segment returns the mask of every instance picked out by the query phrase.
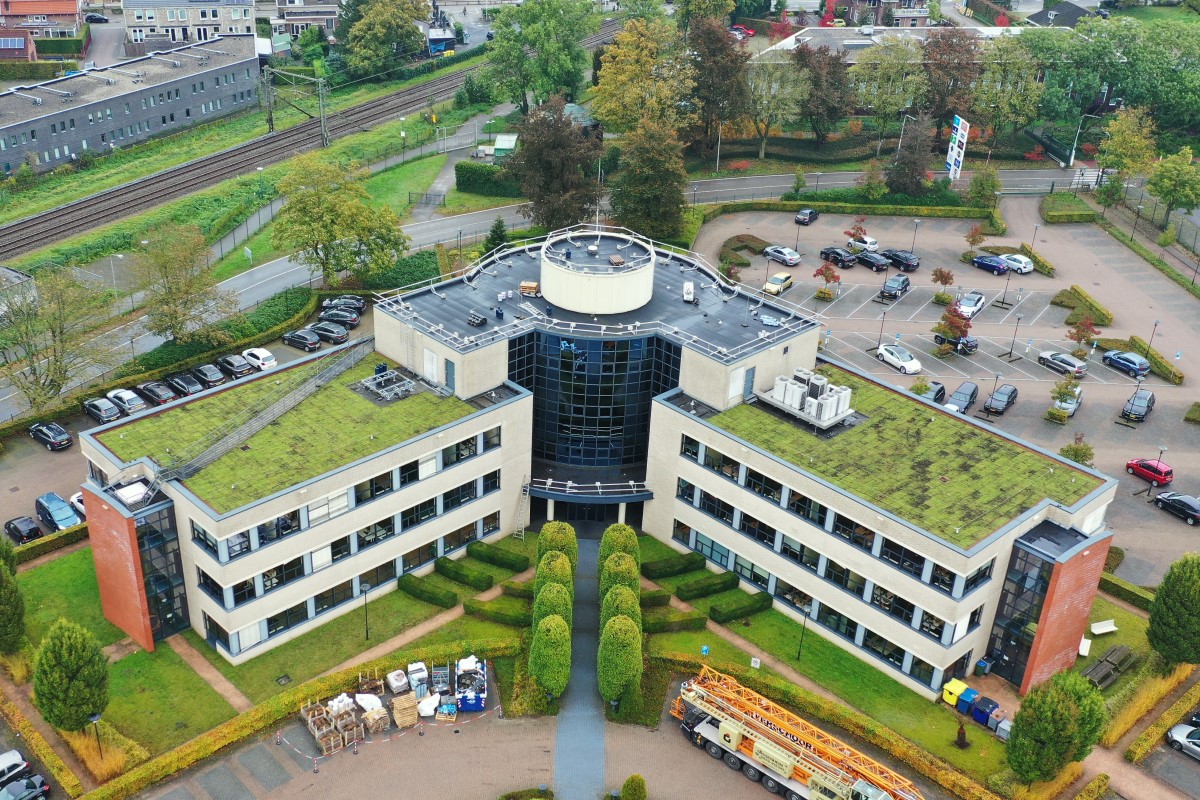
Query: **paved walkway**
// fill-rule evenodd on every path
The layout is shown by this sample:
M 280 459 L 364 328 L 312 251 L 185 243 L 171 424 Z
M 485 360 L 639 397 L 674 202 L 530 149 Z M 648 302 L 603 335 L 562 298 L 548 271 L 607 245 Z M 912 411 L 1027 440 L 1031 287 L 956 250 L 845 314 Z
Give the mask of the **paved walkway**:
M 431 185 L 426 191 L 430 194 L 447 194 L 456 187 L 455 165 L 459 162 L 470 158 L 476 148 L 468 147 L 447 152 L 447 161 Z M 477 124 L 481 132 L 487 122 L 510 113 L 517 107 L 510 103 L 495 106 L 490 112 L 472 118 L 463 124 L 464 128 Z M 438 205 L 417 205 L 410 211 L 408 223 L 429 221 L 438 216 Z
M 86 792 L 95 789 L 98 785 L 84 765 L 75 755 L 71 749 L 58 735 L 53 727 L 46 723 L 31 701 L 32 686 L 29 682 L 21 686 L 14 685 L 4 670 L 0 669 L 0 688 L 5 696 L 25 717 L 42 736 L 80 781 Z
M 239 713 L 250 710 L 254 705 L 247 696 L 222 674 L 179 633 L 166 639 L 167 644 L 202 678 Z

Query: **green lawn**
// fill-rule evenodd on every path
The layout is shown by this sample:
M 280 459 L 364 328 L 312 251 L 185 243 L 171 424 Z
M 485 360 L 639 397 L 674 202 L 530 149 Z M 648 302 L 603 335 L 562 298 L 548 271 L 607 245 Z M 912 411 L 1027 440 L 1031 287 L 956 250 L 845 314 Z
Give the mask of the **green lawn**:
M 438 629 L 413 641 L 409 647 L 420 647 L 462 641 L 504 638 L 521 635 L 523 629 L 477 618 L 470 615 L 465 615 L 442 626 Z M 470 653 L 463 653 L 464 657 Z
M 64 617 L 92 632 L 103 647 L 125 638 L 125 633 L 105 619 L 102 612 L 91 547 L 86 547 L 72 554 L 55 559 L 18 575 L 18 580 L 26 605 L 26 631 L 30 641 L 37 646 L 56 619 Z
M 1153 22 L 1166 21 L 1175 21 L 1193 24 L 1200 24 L 1200 14 L 1193 11 L 1185 5 L 1177 6 L 1137 6 L 1125 9 L 1113 9 L 1111 12 L 1114 17 L 1124 16 L 1134 18 L 1145 24 Z
M 447 195 L 445 205 L 439 209 L 439 214 L 446 216 L 456 215 L 527 202 L 522 198 L 496 197 L 463 192 L 453 188 Z
M 271 242 L 272 223 L 267 223 L 263 228 L 212 265 L 214 277 L 218 281 L 223 281 L 246 271 L 251 268 L 287 255 L 284 251 L 274 247 Z M 248 246 L 252 251 L 253 263 L 248 260 L 242 250 Z
M 1111 619 L 1115 620 L 1118 630 L 1112 633 L 1095 636 L 1088 631 L 1085 635 L 1093 641 L 1088 657 L 1077 659 L 1075 670 L 1082 672 L 1103 657 L 1110 647 L 1117 645 L 1126 645 L 1139 655 L 1139 660 L 1144 660 L 1150 653 L 1151 649 L 1146 636 L 1148 621 L 1144 618 L 1112 603 L 1098 595 L 1093 603 L 1088 624 Z M 1128 669 L 1124 674 L 1103 691 L 1106 696 L 1112 696 L 1136 674 L 1136 669 Z
M 236 711 L 166 643 L 160 643 L 153 654 L 141 651 L 127 655 L 110 667 L 110 702 L 103 717 L 120 730 L 122 734 L 135 740 L 155 755 L 165 752 L 235 716 Z
M 1069 506 L 1102 484 L 1101 479 L 957 419 L 953 414 L 935 412 L 905 394 L 870 383 L 830 366 L 819 370 L 835 384 L 852 388 L 851 406 L 867 419 L 829 439 L 815 436 L 795 420 L 757 405 L 739 405 L 708 420 L 715 426 L 963 548 L 969 548 L 1030 507 L 1047 498 Z
M 1047 212 L 1071 212 L 1094 213 L 1094 209 L 1084 200 L 1071 192 L 1056 192 L 1044 197 L 1041 202 L 1041 210 Z
M 184 482 L 187 487 L 219 513 L 230 511 L 249 497 L 264 497 L 324 472 L 332 464 L 346 464 L 474 413 L 472 407 L 458 399 L 424 392 L 382 407 L 350 389 L 350 385 L 372 374 L 377 359 L 366 359 L 281 416 L 278 421 L 250 438 L 243 447 L 235 449 Z M 233 414 L 281 388 L 271 376 L 244 383 L 222 393 L 163 413 L 134 421 L 104 434 L 101 441 L 121 458 L 129 460 L 145 455 L 161 464 L 170 462 L 172 449 L 177 452 L 198 441 Z M 323 453 L 323 459 L 296 458 L 295 453 Z M 273 374 L 293 378 L 287 369 Z M 326 421 L 337 418 L 340 424 L 332 427 Z
M 365 187 L 370 196 L 372 205 L 389 205 L 403 220 L 410 212 L 413 205 L 408 198 L 409 192 L 426 193 L 446 163 L 448 156 L 444 154 L 438 154 L 412 161 L 374 175 L 366 182 Z

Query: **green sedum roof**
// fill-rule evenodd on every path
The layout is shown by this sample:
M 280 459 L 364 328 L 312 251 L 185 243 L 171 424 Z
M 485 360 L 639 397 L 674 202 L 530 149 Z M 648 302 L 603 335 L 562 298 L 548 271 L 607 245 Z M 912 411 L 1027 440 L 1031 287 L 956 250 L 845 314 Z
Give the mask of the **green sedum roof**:
M 377 357 L 351 368 L 252 437 L 240 448 L 235 449 L 184 482 L 185 486 L 218 513 L 224 513 L 467 416 L 476 410 L 458 398 L 422 393 L 379 406 L 348 387 L 372 374 Z M 145 456 L 164 466 L 172 460 L 172 450 L 178 453 L 203 437 L 237 411 L 272 394 L 278 389 L 269 374 L 253 381 L 233 385 L 230 389 L 112 429 L 96 437 L 119 458 L 129 461 Z
M 788 419 L 755 405 L 739 405 L 711 418 L 711 424 L 961 548 L 969 549 L 1029 508 L 1047 498 L 1069 507 L 1103 484 L 1103 480 L 1070 465 L 931 408 L 913 398 L 866 381 L 844 371 L 827 366 L 817 370 L 835 384 L 852 388 L 851 406 L 868 420 L 829 439 L 819 438 L 797 420 Z

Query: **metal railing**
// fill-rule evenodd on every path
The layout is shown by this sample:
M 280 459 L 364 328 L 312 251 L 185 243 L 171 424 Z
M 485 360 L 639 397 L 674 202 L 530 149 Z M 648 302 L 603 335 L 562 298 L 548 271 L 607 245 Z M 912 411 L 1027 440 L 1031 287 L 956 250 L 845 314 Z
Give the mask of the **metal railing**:
M 612 483 L 578 483 L 569 480 L 564 481 L 547 478 L 533 478 L 530 482 L 531 488 L 566 494 L 576 494 L 592 496 L 614 496 L 635 494 L 650 493 L 650 489 L 644 481 L 631 481 Z

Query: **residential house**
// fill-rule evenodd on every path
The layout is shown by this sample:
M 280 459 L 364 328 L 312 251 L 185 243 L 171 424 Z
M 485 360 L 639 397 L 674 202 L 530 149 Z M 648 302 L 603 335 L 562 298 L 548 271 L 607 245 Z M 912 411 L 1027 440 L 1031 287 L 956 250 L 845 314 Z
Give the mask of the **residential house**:
M 225 34 L 251 34 L 255 33 L 254 0 L 139 0 L 123 0 L 127 42 L 145 47 L 128 49 L 126 53 L 147 51 L 162 47 L 165 43 L 185 43 L 202 42 Z
M 5 31 L 25 30 L 34 38 L 70 38 L 79 36 L 82 23 L 82 0 L 0 0 L 0 35 L 5 35 Z
M 1050 8 L 1041 10 L 1028 16 L 1026 20 L 1026 24 L 1037 27 L 1065 27 L 1074 29 L 1081 19 L 1097 15 L 1095 11 L 1064 0 Z

